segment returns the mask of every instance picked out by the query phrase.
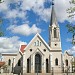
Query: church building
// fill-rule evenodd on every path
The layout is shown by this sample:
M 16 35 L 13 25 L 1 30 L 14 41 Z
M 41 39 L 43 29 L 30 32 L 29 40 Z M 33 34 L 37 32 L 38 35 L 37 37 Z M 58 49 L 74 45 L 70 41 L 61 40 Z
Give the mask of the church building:
M 58 25 L 57 19 L 54 8 L 54 4 L 52 4 L 51 19 L 49 27 L 49 43 L 46 43 L 45 41 L 39 33 L 36 34 L 29 43 L 28 45 L 21 45 L 19 52 L 16 54 L 2 54 L 3 58 L 4 56 L 4 61 L 6 61 L 10 63 L 9 66 L 11 67 L 8 67 L 12 69 L 10 70 L 14 72 L 14 73 L 18 72 L 22 72 L 23 74 L 30 73 L 51 73 L 53 69 L 54 72 L 60 72 L 60 73 L 67 70 L 68 67 L 71 67 L 69 71 L 73 70 L 72 69 L 72 66 L 71 61 L 73 58 L 73 56 L 69 54 L 68 54 L 67 50 L 63 55 L 62 50 L 61 43 L 60 30 L 59 23 Z

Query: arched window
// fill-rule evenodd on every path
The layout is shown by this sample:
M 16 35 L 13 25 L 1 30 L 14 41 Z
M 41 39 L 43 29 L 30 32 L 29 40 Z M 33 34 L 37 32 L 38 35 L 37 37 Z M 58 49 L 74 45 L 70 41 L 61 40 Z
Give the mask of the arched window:
M 65 64 L 66 62 L 66 66 L 68 66 L 68 60 L 66 58 Z
M 48 59 L 46 59 L 46 73 L 48 73 L 48 68 L 49 70 L 48 66 L 49 68 Z
M 37 39 L 37 46 L 39 46 L 39 41 Z
M 21 66 L 21 60 L 18 60 L 18 66 Z
M 36 46 L 36 42 L 34 42 L 34 46 Z
M 55 61 L 55 65 L 58 66 L 58 59 L 56 57 Z
M 57 38 L 57 31 L 55 27 L 54 30 L 54 38 Z
M 11 60 L 9 58 L 8 63 L 9 67 L 11 64 Z
M 41 43 L 40 41 L 40 45 L 41 47 Z
M 38 73 L 36 72 L 41 73 L 42 71 L 41 65 L 42 66 L 41 62 L 42 64 L 41 59 L 41 55 L 37 53 L 35 56 L 35 73 Z

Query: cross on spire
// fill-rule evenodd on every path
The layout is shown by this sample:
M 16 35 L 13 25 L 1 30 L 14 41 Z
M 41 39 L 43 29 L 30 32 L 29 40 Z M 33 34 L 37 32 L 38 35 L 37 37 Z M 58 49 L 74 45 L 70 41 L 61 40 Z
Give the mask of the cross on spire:
M 54 5 L 54 0 L 52 0 L 52 5 Z

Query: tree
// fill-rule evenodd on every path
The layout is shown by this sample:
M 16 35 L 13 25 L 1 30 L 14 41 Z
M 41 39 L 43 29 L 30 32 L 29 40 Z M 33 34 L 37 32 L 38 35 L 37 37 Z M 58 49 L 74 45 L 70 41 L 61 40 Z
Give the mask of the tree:
M 72 0 L 68 2 L 73 6 L 69 8 L 68 7 L 67 12 L 69 15 L 68 17 L 70 18 L 74 18 L 75 16 L 75 0 Z M 72 23 L 67 25 L 68 31 L 68 32 L 72 33 L 72 44 L 75 45 L 75 25 L 73 25 Z
M 2 22 L 2 19 L 0 19 L 0 37 L 3 36 L 2 25 L 1 26 Z
M 0 0 L 0 4 L 1 3 L 5 1 Z
M 1 28 L 2 20 L 0 16 L 0 37 L 3 36 L 3 33 Z M 1 3 L 5 1 L 0 0 L 0 4 Z

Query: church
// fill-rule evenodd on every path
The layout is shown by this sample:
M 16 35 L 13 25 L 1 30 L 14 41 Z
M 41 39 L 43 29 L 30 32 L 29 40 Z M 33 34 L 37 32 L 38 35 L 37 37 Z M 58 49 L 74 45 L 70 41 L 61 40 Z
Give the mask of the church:
M 60 72 L 60 73 L 64 71 L 64 72 L 68 70 L 66 69 L 69 68 L 70 73 L 72 70 L 72 66 L 71 62 L 73 59 L 73 55 L 69 54 L 66 50 L 63 54 L 62 52 L 61 39 L 60 33 L 60 29 L 59 25 L 57 21 L 57 19 L 54 8 L 54 4 L 52 4 L 51 17 L 51 19 L 49 27 L 49 43 L 46 43 L 45 41 L 39 33 L 36 34 L 29 43 L 28 45 L 21 45 L 19 52 L 14 54 L 12 53 L 11 55 L 10 53 L 8 54 L 4 53 L 6 54 L 2 54 L 3 58 L 2 62 L 3 61 L 5 61 L 8 66 L 9 64 L 8 69 L 9 71 L 15 73 L 23 72 L 22 73 L 22 74 L 31 73 L 51 73 L 52 71 L 55 72 Z

